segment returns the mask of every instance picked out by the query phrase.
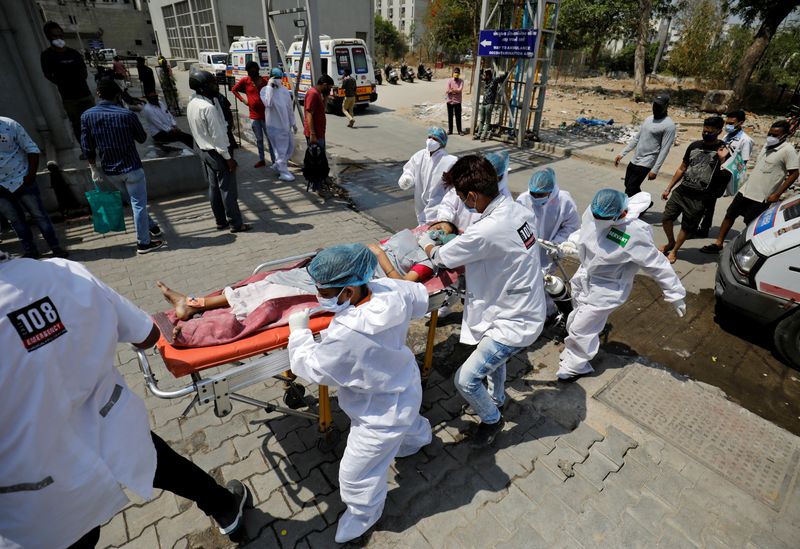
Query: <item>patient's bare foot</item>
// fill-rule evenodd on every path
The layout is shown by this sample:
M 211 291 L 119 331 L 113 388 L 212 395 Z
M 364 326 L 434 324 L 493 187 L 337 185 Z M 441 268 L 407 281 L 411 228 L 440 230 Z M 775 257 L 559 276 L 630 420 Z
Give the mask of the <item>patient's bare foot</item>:
M 172 290 L 160 281 L 157 281 L 156 283 L 166 301 L 173 305 L 175 309 L 176 315 L 179 320 L 187 320 L 193 317 L 193 315 L 201 312 L 201 309 L 193 307 L 187 306 L 187 296 L 176 291 Z

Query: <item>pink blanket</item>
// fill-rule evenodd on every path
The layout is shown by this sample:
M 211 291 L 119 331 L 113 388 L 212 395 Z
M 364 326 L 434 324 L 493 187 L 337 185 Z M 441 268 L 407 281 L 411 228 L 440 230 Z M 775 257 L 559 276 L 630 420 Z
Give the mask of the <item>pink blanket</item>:
M 156 314 L 153 318 L 167 342 L 177 347 L 199 347 L 223 344 L 242 339 L 269 328 L 287 325 L 289 315 L 296 311 L 317 306 L 318 302 L 312 294 L 279 298 L 265 301 L 241 322 L 237 320 L 229 307 L 206 311 L 194 318 L 184 321 L 177 319 L 174 310 Z M 231 286 L 235 288 L 264 279 L 270 273 L 266 272 L 256 274 Z M 309 260 L 305 260 L 283 270 L 305 266 Z M 174 327 L 180 328 L 177 337 L 173 337 Z M 221 290 L 206 297 L 223 294 Z

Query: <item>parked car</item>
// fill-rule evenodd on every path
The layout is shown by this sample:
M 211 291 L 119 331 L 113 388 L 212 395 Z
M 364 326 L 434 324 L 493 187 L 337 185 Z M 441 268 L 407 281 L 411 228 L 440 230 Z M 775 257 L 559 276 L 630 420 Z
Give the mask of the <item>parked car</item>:
M 800 370 L 800 196 L 795 195 L 772 205 L 747 227 L 740 235 L 724 248 L 719 260 L 716 277 L 715 294 L 718 304 L 725 312 L 739 315 L 747 320 L 769 328 L 774 331 L 773 341 L 776 351 L 792 366 Z
M 215 75 L 219 83 L 224 83 L 226 78 L 226 73 L 228 66 L 228 54 L 224 52 L 212 51 L 204 51 L 199 53 L 198 58 L 198 68 L 209 72 Z
M 112 48 L 107 48 L 101 49 L 97 52 L 97 57 L 99 61 L 104 62 L 111 61 L 117 54 L 116 49 Z

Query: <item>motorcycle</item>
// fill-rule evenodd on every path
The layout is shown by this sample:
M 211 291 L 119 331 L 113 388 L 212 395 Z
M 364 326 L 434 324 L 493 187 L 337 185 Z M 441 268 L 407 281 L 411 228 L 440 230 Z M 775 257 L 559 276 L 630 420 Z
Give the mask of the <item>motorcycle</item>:
M 388 73 L 387 78 L 387 82 L 391 84 L 398 84 L 399 78 L 399 76 L 396 70 L 397 69 L 391 68 Z
M 415 76 L 413 70 L 406 65 L 404 63 L 401 67 L 401 79 L 410 83 L 413 83 Z
M 377 85 L 382 85 L 383 81 L 383 80 L 382 72 L 379 70 L 376 71 L 375 72 L 375 77 Z
M 430 68 L 426 68 L 423 64 L 419 64 L 417 71 L 417 76 L 419 80 L 423 80 L 432 81 L 433 72 Z

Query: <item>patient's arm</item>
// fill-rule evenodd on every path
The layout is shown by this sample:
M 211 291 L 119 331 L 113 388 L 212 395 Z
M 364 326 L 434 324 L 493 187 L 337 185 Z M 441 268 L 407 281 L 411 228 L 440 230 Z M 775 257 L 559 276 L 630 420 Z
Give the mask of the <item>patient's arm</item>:
M 378 245 L 378 244 L 372 243 L 367 245 L 375 255 L 381 268 L 389 278 L 405 280 L 415 282 L 419 282 L 419 277 L 418 273 L 411 271 L 404 276 L 395 269 L 384 250 Z

